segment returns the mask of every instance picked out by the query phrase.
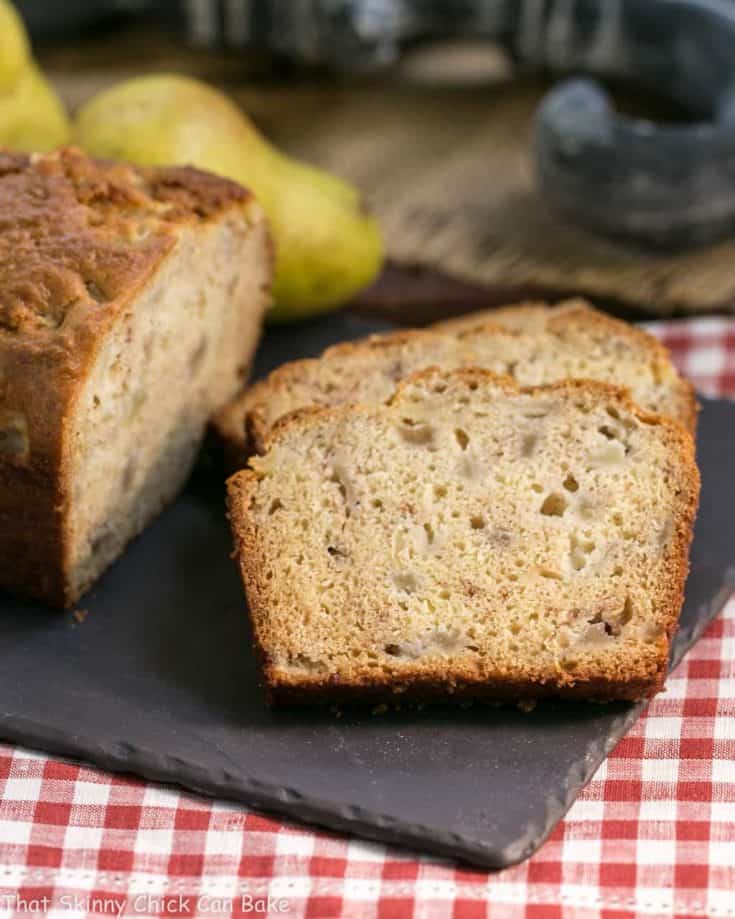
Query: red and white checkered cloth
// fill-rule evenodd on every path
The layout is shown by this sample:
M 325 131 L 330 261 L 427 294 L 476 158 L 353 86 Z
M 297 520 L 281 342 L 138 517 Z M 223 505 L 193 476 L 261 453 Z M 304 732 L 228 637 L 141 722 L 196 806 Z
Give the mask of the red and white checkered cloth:
M 244 809 L 8 747 L 0 747 L 0 917 L 44 913 L 57 919 L 88 915 L 169 916 L 274 916 L 363 919 L 438 919 L 442 917 L 509 919 L 581 919 L 624 916 L 735 917 L 735 597 L 667 682 L 668 686 L 607 760 L 545 845 L 528 862 L 497 874 L 460 868 L 451 863 L 292 825 Z M 655 324 L 649 327 L 671 348 L 677 363 L 705 393 L 735 395 L 735 320 L 705 319 Z

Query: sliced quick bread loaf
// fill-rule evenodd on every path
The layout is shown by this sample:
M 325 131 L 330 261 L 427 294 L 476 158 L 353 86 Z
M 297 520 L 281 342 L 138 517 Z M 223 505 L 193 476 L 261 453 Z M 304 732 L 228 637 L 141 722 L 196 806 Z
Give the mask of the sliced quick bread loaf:
M 274 701 L 430 699 L 455 696 L 515 700 L 552 696 L 598 699 L 636 699 L 660 690 L 681 605 L 699 486 L 692 438 L 679 424 L 641 411 L 621 389 L 591 381 L 573 381 L 522 390 L 509 378 L 470 368 L 448 373 L 431 370 L 409 377 L 387 405 L 311 408 L 284 418 L 269 434 L 265 453 L 228 481 L 229 513 L 266 689 Z
M 534 303 L 475 314 L 422 330 L 386 334 L 329 348 L 320 358 L 287 363 L 228 405 L 218 416 L 215 424 L 233 462 L 242 467 L 249 454 L 260 451 L 270 425 L 289 412 L 310 405 L 383 402 L 393 394 L 397 382 L 408 374 L 435 365 L 447 369 L 473 365 L 510 375 L 522 385 L 538 385 L 570 378 L 591 378 L 627 387 L 640 407 L 675 418 L 693 432 L 696 422 L 696 402 L 691 385 L 677 374 L 664 347 L 648 333 L 600 312 L 582 301 L 569 301 L 554 308 Z

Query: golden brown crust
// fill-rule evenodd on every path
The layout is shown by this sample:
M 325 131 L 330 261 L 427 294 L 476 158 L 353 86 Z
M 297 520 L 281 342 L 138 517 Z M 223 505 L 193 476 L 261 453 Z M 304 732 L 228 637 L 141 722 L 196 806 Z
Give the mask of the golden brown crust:
M 675 530 L 665 557 L 667 577 L 656 599 L 664 634 L 660 638 L 653 655 L 640 663 L 638 671 L 603 674 L 578 670 L 572 675 L 560 670 L 555 680 L 519 679 L 517 674 L 481 672 L 453 667 L 452 678 L 435 665 L 417 662 L 402 663 L 400 674 L 379 673 L 356 666 L 348 674 L 295 674 L 273 664 L 264 646 L 261 625 L 270 614 L 259 559 L 257 529 L 249 509 L 258 487 L 258 474 L 251 469 L 243 469 L 227 481 L 227 502 L 237 561 L 248 602 L 254 647 L 260 663 L 261 681 L 270 702 L 303 704 L 342 701 L 423 701 L 453 699 L 491 699 L 518 701 L 551 697 L 605 701 L 619 699 L 637 700 L 661 691 L 666 677 L 671 641 L 677 628 L 689 566 L 689 551 L 699 499 L 700 480 L 693 439 L 679 422 L 644 411 L 632 401 L 627 391 L 607 383 L 588 380 L 566 380 L 543 386 L 519 387 L 512 378 L 473 367 L 445 373 L 433 368 L 415 373 L 400 383 L 390 404 L 400 403 L 407 388 L 421 381 L 460 379 L 469 383 L 491 383 L 507 393 L 541 394 L 559 392 L 612 399 L 643 423 L 660 427 L 670 452 L 678 457 L 684 471 L 676 487 L 681 502 Z M 329 408 L 308 407 L 291 413 L 278 420 L 268 433 L 265 449 L 302 428 L 330 419 L 339 420 L 358 414 L 369 416 L 381 412 L 381 406 L 341 406 Z
M 247 209 L 252 196 L 237 184 L 187 168 L 148 169 L 94 161 L 76 149 L 65 149 L 46 156 L 0 153 L 0 583 L 10 589 L 63 606 L 75 601 L 67 589 L 64 527 L 70 498 L 66 491 L 66 431 L 75 400 L 103 337 L 175 245 L 182 224 L 213 219 L 229 208 Z
M 252 384 L 218 412 L 212 421 L 212 426 L 224 449 L 228 469 L 233 472 L 244 467 L 250 456 L 262 452 L 270 425 L 267 415 L 267 402 L 280 392 L 286 392 L 296 382 L 308 376 L 310 370 L 319 367 L 320 361 L 326 357 L 348 360 L 355 354 L 364 350 L 377 351 L 419 340 L 437 338 L 436 333 L 422 329 L 410 329 L 380 334 L 374 334 L 352 341 L 338 343 L 326 349 L 319 357 L 298 359 L 286 363 L 273 370 L 267 377 Z
M 506 324 L 514 325 L 519 321 L 543 320 L 548 314 L 550 310 L 562 308 L 572 303 L 589 306 L 585 300 L 573 300 L 563 301 L 554 307 L 543 301 L 529 301 L 523 300 L 492 308 L 479 310 L 433 323 L 430 328 L 445 332 L 449 332 L 463 334 L 493 323 L 502 327 Z
M 263 379 L 255 382 L 219 411 L 212 421 L 213 429 L 223 445 L 229 470 L 233 472 L 244 467 L 252 454 L 262 452 L 270 425 L 267 418 L 267 401 L 280 391 L 288 391 L 288 387 L 308 374 L 309 370 L 318 367 L 324 357 L 348 359 L 365 348 L 371 351 L 382 350 L 425 338 L 435 338 L 437 334 L 425 329 L 409 329 L 379 334 L 374 334 L 352 341 L 338 343 L 328 348 L 318 357 L 293 360 L 279 366 Z
M 464 337 L 482 330 L 516 333 L 522 328 L 525 322 L 545 322 L 548 328 L 562 336 L 576 325 L 599 330 L 601 338 L 612 337 L 627 340 L 650 353 L 654 364 L 659 373 L 665 373 L 672 367 L 671 352 L 657 338 L 643 329 L 596 309 L 582 297 L 562 301 L 552 306 L 542 302 L 526 302 L 485 310 L 437 323 L 432 328 Z M 694 387 L 688 379 L 678 376 L 676 383 L 677 404 L 678 412 L 676 419 L 695 435 L 699 408 Z
M 45 157 L 0 152 L 0 331 L 18 336 L 44 335 L 99 321 L 100 314 L 106 317 L 136 290 L 175 242 L 175 228 L 184 222 L 210 219 L 234 203 L 245 203 L 251 195 L 235 183 L 186 167 L 170 167 L 157 170 L 94 161 L 71 147 Z
M 672 367 L 670 353 L 662 343 L 644 330 L 597 310 L 583 299 L 571 299 L 553 306 L 540 302 L 526 302 L 488 310 L 437 323 L 427 329 L 413 329 L 372 336 L 336 345 L 325 350 L 319 358 L 289 362 L 276 369 L 264 380 L 259 381 L 222 409 L 214 422 L 214 428 L 225 447 L 230 470 L 242 468 L 251 454 L 262 452 L 269 425 L 267 404 L 324 359 L 339 358 L 346 360 L 365 349 L 376 350 L 447 334 L 462 338 L 478 334 L 516 336 L 533 323 L 542 324 L 562 338 L 577 326 L 597 331 L 602 339 L 613 336 L 627 341 L 650 354 L 655 371 L 662 376 L 671 374 Z M 698 406 L 693 386 L 687 379 L 677 376 L 673 382 L 678 419 L 693 435 L 696 430 Z
M 666 669 L 660 673 L 660 685 L 656 684 L 657 676 L 620 681 L 601 678 L 579 678 L 569 683 L 533 683 L 527 680 L 510 679 L 489 679 L 471 674 L 456 679 L 449 683 L 441 672 L 416 673 L 412 675 L 401 674 L 400 679 L 392 679 L 386 675 L 373 676 L 368 684 L 359 678 L 355 680 L 323 679 L 307 683 L 289 680 L 282 675 L 269 677 L 268 670 L 264 671 L 262 684 L 268 702 L 273 705 L 300 705 L 346 703 L 373 704 L 378 703 L 486 701 L 514 703 L 531 702 L 544 699 L 555 699 L 605 702 L 618 700 L 637 701 L 655 694 L 662 687 Z

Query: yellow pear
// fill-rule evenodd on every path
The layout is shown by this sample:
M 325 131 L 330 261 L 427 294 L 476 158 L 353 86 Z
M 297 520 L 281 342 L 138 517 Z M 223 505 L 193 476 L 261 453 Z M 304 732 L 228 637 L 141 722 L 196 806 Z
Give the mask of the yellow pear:
M 64 107 L 46 79 L 32 61 L 25 68 L 11 87 L 0 90 L 0 145 L 29 152 L 45 152 L 67 143 L 70 137 L 70 126 Z
M 383 246 L 377 224 L 363 209 L 357 190 L 334 176 L 283 155 L 259 133 L 249 118 L 220 92 L 197 80 L 175 75 L 153 75 L 130 80 L 99 93 L 80 110 L 75 121 L 75 141 L 91 154 L 150 165 L 191 164 L 233 179 L 253 190 L 268 216 L 276 250 L 276 272 L 272 318 L 285 319 L 317 314 L 340 305 L 373 280 L 382 264 Z
M 6 0 L 0 0 L 0 93 L 13 84 L 18 78 L 30 59 L 30 48 L 24 24 L 12 5 Z
M 25 151 L 48 151 L 69 141 L 70 127 L 65 110 L 51 86 L 31 58 L 28 39 L 23 22 L 11 4 L 5 0 L 0 0 L 0 145 Z

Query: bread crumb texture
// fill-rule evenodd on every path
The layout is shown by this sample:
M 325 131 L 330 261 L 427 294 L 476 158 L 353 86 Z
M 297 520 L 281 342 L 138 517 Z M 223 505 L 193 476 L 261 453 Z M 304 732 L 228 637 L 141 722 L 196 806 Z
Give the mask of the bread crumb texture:
M 661 688 L 681 603 L 699 484 L 692 437 L 680 425 L 638 409 L 623 390 L 586 380 L 522 389 L 510 378 L 467 368 L 449 373 L 431 370 L 409 377 L 387 405 L 312 409 L 285 417 L 271 432 L 263 454 L 228 482 L 230 517 L 267 690 L 275 701 L 471 697 L 520 700 L 552 695 L 599 699 L 637 699 Z
M 510 376 L 522 386 L 542 385 L 563 380 L 589 378 L 626 387 L 641 408 L 676 419 L 691 431 L 695 430 L 697 409 L 693 386 L 677 373 L 665 348 L 650 334 L 596 310 L 583 300 L 570 300 L 551 308 L 544 304 L 523 304 L 479 313 L 435 325 L 429 329 L 395 332 L 329 348 L 319 358 L 286 363 L 227 406 L 218 416 L 215 424 L 231 455 L 240 450 L 240 463 L 244 465 L 247 453 L 260 450 L 270 427 L 285 414 L 309 405 L 327 406 L 387 401 L 400 380 L 414 372 L 434 366 L 447 370 L 475 366 Z

